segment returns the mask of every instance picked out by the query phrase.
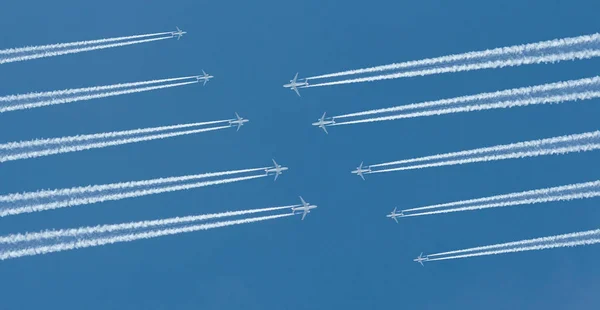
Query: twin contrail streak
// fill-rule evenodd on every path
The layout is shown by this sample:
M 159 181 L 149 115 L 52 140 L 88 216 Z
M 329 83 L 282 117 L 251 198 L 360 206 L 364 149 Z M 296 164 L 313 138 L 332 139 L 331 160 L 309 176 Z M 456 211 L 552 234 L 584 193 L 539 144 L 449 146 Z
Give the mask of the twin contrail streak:
M 174 137 L 218 130 L 230 128 L 230 124 L 226 126 L 214 127 L 183 131 L 179 131 L 167 133 L 134 137 L 107 141 L 102 141 L 91 143 L 87 143 L 76 145 L 58 145 L 45 150 L 23 151 L 6 155 L 0 155 L 0 162 L 12 161 L 14 160 L 27 159 L 58 154 L 94 149 L 140 142 L 163 139 Z
M 232 211 L 210 214 L 198 215 L 155 220 L 151 220 L 118 224 L 102 225 L 87 227 L 83 227 L 72 229 L 67 229 L 43 231 L 34 233 L 14 234 L 0 237 L 0 243 L 7 244 L 11 244 L 49 239 L 69 237 L 89 237 L 89 235 L 97 234 L 110 233 L 129 230 L 153 228 L 170 225 L 185 224 L 201 221 L 229 217 L 239 216 L 258 213 L 278 211 L 292 208 L 298 205 L 285 206 L 257 209 L 244 210 L 240 211 Z
M 561 243 L 567 240 L 572 239 L 591 238 L 600 236 L 600 229 L 566 234 L 530 239 L 520 241 L 497 244 L 493 245 L 483 246 L 459 250 L 437 253 L 428 255 L 428 257 L 447 256 L 451 255 L 453 256 L 457 254 L 472 252 L 480 252 L 500 249 L 505 248 L 513 248 L 526 247 L 532 245 L 546 243 Z
M 485 100 L 507 100 L 502 98 L 522 96 L 533 96 L 539 93 L 562 90 L 571 88 L 575 88 L 593 86 L 600 84 L 600 75 L 596 77 L 565 81 L 505 90 L 458 97 L 425 102 L 372 110 L 335 116 L 332 118 L 338 119 L 364 116 L 397 112 L 430 108 L 441 108 L 456 104 L 471 103 L 476 103 Z
M 402 217 L 410 217 L 434 215 L 457 212 L 470 211 L 492 208 L 505 207 L 519 205 L 539 204 L 540 203 L 560 201 L 567 201 L 577 199 L 586 199 L 600 196 L 600 189 L 593 191 L 578 193 L 557 195 L 555 196 L 547 196 L 532 198 L 489 203 L 476 205 L 452 208 L 433 211 L 422 212 L 411 214 L 406 214 Z
M 512 55 L 517 56 L 522 53 L 539 51 L 544 49 L 555 48 L 567 48 L 579 45 L 600 42 L 600 34 L 596 34 L 545 41 L 534 43 L 497 48 L 489 50 L 470 52 L 414 61 L 410 61 L 355 70 L 351 70 L 335 73 L 309 77 L 306 79 L 319 79 L 378 72 L 404 69 L 419 66 L 427 66 L 443 64 L 447 64 L 452 62 L 469 61 L 488 57 Z
M 141 187 L 189 181 L 207 178 L 217 177 L 254 172 L 260 171 L 264 171 L 266 167 L 261 168 L 256 168 L 218 172 L 173 177 L 161 178 L 147 180 L 124 182 L 99 185 L 94 185 L 64 189 L 48 190 L 43 190 L 35 192 L 11 194 L 0 196 L 0 202 L 8 202 L 10 203 L 25 200 L 36 200 L 56 196 L 67 196 L 98 192 L 112 190 L 122 190 L 137 187 Z
M 585 133 L 568 135 L 550 138 L 515 143 L 475 149 L 466 151 L 455 152 L 435 155 L 397 161 L 372 165 L 368 166 L 372 168 L 394 165 L 399 165 L 416 162 L 431 161 L 456 157 L 465 157 L 483 154 L 487 153 L 502 152 L 504 151 L 509 152 L 520 149 L 527 148 L 541 148 L 550 146 L 554 144 L 580 142 L 587 140 L 598 139 L 600 138 L 600 131 L 596 131 Z
M 248 180 L 265 177 L 268 176 L 265 174 L 241 177 L 185 184 L 158 187 L 146 189 L 141 189 L 117 193 L 104 194 L 95 196 L 81 197 L 64 197 L 60 200 L 44 203 L 35 203 L 23 205 L 9 206 L 4 206 L 0 207 L 0 217 L 28 213 L 46 211 L 56 209 L 97 203 L 138 197 L 149 195 L 192 189 L 214 185 L 218 185 Z
M 491 155 L 467 158 L 465 159 L 450 160 L 424 164 L 412 165 L 403 167 L 393 168 L 368 172 L 368 174 L 381 173 L 397 171 L 420 169 L 435 167 L 474 163 L 510 159 L 531 157 L 535 157 L 543 155 L 560 155 L 568 153 L 590 151 L 600 149 L 600 143 L 585 143 L 587 144 L 576 145 L 565 147 L 543 149 L 531 151 L 515 152 L 498 155 Z
M 52 245 L 32 247 L 23 249 L 0 252 L 0 260 L 36 255 L 45 254 L 56 252 L 98 246 L 122 242 L 128 242 L 143 239 L 148 239 L 163 236 L 211 229 L 263 221 L 286 217 L 295 215 L 292 213 L 235 220 L 181 227 L 177 228 L 170 228 L 145 232 L 127 234 L 103 238 L 89 239 L 84 239 Z
M 327 126 L 338 126 L 365 123 L 396 120 L 439 115 L 487 110 L 505 108 L 509 108 L 532 105 L 560 103 L 569 101 L 588 100 L 600 97 L 600 91 L 585 91 L 587 92 L 573 93 L 569 94 L 515 100 L 510 100 L 494 103 L 482 104 L 442 109 L 432 110 L 387 116 L 372 118 L 342 122 L 338 122 Z
M 569 60 L 587 59 L 600 56 L 600 49 L 589 49 L 581 51 L 547 55 L 535 56 L 518 57 L 514 59 L 488 61 L 479 63 L 455 65 L 444 67 L 438 67 L 401 72 L 381 75 L 321 83 L 300 87 L 303 88 L 308 88 L 347 84 L 367 82 L 421 76 L 458 72 L 486 69 L 493 69 L 531 64 L 550 63 Z
M 51 50 L 41 51 L 37 53 L 29 55 L 22 55 L 6 58 L 0 58 L 0 64 L 24 61 L 42 58 L 59 56 L 62 55 L 72 54 L 84 52 L 125 46 L 150 42 L 163 40 L 172 38 L 172 35 L 167 37 L 162 37 L 131 41 L 121 42 L 109 44 L 97 45 L 86 47 L 76 48 L 72 49 L 56 50 Z
M 197 81 L 193 81 L 189 82 L 175 83 L 170 84 L 136 88 L 118 91 L 100 93 L 81 96 L 60 98 L 29 103 L 21 103 L 13 105 L 0 106 L 0 113 L 12 111 L 36 108 L 53 105 L 64 104 L 74 102 L 83 101 L 114 96 L 150 91 L 193 84 L 197 83 Z
M 92 40 L 53 44 L 48 45 L 30 46 L 18 48 L 12 48 L 0 50 L 0 55 L 5 54 L 10 54 L 43 51 L 53 49 L 61 49 L 80 46 L 89 45 L 100 44 L 120 41 L 141 39 L 156 36 L 162 36 L 172 34 L 172 32 L 161 32 L 163 33 L 158 33 L 138 35 L 111 38 Z
M 495 201 L 510 200 L 520 200 L 529 197 L 539 197 L 560 195 L 564 192 L 582 191 L 589 190 L 600 189 L 600 181 L 580 183 L 534 190 L 515 193 L 506 194 L 474 199 L 465 200 L 422 207 L 403 210 L 405 212 L 419 212 L 429 210 L 476 204 L 482 204 Z
M 117 131 L 102 133 L 53 138 L 39 139 L 27 141 L 12 142 L 0 144 L 0 150 L 15 150 L 21 148 L 29 148 L 39 146 L 50 146 L 56 144 L 61 144 L 74 143 L 93 140 L 107 139 L 125 136 L 151 133 L 165 131 L 196 127 L 208 125 L 213 125 L 228 122 L 231 120 L 218 120 L 216 121 L 202 122 L 164 126 L 129 130 L 121 131 Z
M 196 76 L 186 76 L 188 77 L 183 77 L 151 80 L 147 81 L 124 83 L 102 86 L 97 86 L 81 88 L 70 89 L 41 92 L 34 92 L 25 94 L 11 95 L 0 97 L 0 102 L 15 101 L 30 99 L 37 99 L 47 97 L 53 97 L 69 95 L 90 92 L 95 92 L 125 88 L 129 88 L 149 85 L 154 84 L 176 82 L 184 80 L 189 80 L 196 79 Z
M 473 257 L 482 256 L 493 255 L 529 251 L 533 251 L 549 249 L 567 247 L 571 247 L 587 245 L 591 245 L 600 243 L 600 238 L 593 239 L 589 239 L 549 244 L 536 245 L 525 247 L 511 248 L 493 251 L 471 253 L 467 254 L 452 256 L 429 259 L 428 261 L 436 261 L 456 259 Z

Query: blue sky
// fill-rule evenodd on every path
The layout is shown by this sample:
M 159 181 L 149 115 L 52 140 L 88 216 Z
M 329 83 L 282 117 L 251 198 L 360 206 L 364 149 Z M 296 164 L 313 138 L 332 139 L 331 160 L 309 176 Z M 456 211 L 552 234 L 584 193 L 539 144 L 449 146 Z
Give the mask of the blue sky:
M 362 161 L 372 163 L 588 131 L 597 130 L 598 100 L 557 105 L 497 110 L 334 128 L 328 136 L 309 125 L 326 110 L 330 115 L 597 75 L 600 59 L 377 82 L 306 90 L 301 99 L 281 87 L 297 70 L 303 76 L 508 45 L 593 33 L 598 30 L 598 1 L 463 1 L 450 3 L 438 1 L 300 1 L 296 3 L 281 1 L 109 1 L 95 2 L 69 1 L 4 1 L 0 17 L 5 30 L 0 49 L 170 30 L 178 26 L 189 33 L 183 39 L 2 65 L 0 69 L 0 91 L 2 95 L 190 75 L 204 69 L 216 77 L 204 87 L 194 86 L 1 114 L 0 135 L 3 142 L 228 118 L 236 111 L 252 121 L 237 133 L 233 130 L 6 163 L 0 167 L 0 192 L 8 193 L 262 166 L 274 158 L 291 169 L 275 183 L 267 179 L 0 219 L 0 234 L 121 222 L 291 204 L 300 196 L 320 207 L 302 222 L 295 218 L 0 262 L 1 309 L 33 309 L 42 307 L 70 309 L 364 309 L 410 308 L 477 309 L 578 309 L 598 306 L 599 247 L 584 247 L 442 262 L 421 267 L 410 261 L 421 252 L 435 252 L 597 228 L 597 199 L 410 219 L 397 225 L 383 216 L 396 206 L 405 208 L 598 179 L 597 152 L 410 171 L 370 176 L 365 183 L 348 172 Z

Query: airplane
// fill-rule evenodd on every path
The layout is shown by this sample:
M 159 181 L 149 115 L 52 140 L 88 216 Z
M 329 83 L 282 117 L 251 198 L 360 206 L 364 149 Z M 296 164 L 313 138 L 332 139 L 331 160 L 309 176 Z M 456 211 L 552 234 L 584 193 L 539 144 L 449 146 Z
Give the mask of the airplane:
M 298 73 L 297 72 L 293 80 L 290 80 L 290 83 L 288 84 L 283 85 L 283 87 L 292 89 L 293 90 L 297 93 L 298 96 L 300 96 L 300 94 L 297 88 L 297 87 L 308 86 L 308 81 L 305 80 L 304 82 L 297 82 Z
M 185 32 L 181 30 L 177 27 L 175 28 L 178 30 L 171 33 L 173 37 L 176 36 L 178 36 L 178 40 L 177 38 L 178 41 L 183 35 L 187 33 L 188 32 Z
M 398 223 L 397 217 L 401 217 L 404 216 L 403 212 L 397 213 L 396 212 L 397 208 L 393 208 L 395 209 L 388 215 L 385 216 L 391 218 Z
M 288 168 L 286 167 L 282 167 L 282 166 L 277 164 L 275 160 L 273 158 L 274 167 L 265 169 L 266 174 L 268 175 L 269 173 L 274 172 L 275 174 L 274 182 L 276 179 L 277 181 L 278 175 L 282 174 L 282 172 L 288 170 Z
M 360 165 L 356 170 L 350 172 L 359 176 L 364 180 L 366 180 L 365 179 L 363 175 L 365 173 L 371 172 L 371 169 L 368 167 L 363 169 L 363 163 L 362 161 Z
M 421 254 L 416 259 L 412 260 L 419 263 L 423 266 L 424 266 L 423 262 L 426 261 L 430 260 L 429 259 L 428 257 L 422 257 L 423 253 L 421 251 Z
M 302 206 L 298 207 L 292 207 L 292 213 L 295 213 L 295 211 L 301 211 L 303 212 L 302 219 L 303 221 L 307 214 L 311 212 L 310 210 L 319 207 L 316 205 L 311 205 L 303 200 L 303 199 L 301 196 L 299 197 L 302 203 Z
M 250 121 L 247 119 L 241 118 L 236 112 L 235 114 L 237 119 L 235 120 L 230 120 L 229 123 L 231 125 L 237 125 L 237 130 L 235 131 L 239 131 L 240 127 L 245 123 Z
M 321 118 L 317 120 L 319 121 L 311 124 L 314 126 L 317 126 L 325 131 L 326 134 L 328 134 L 328 132 L 326 128 L 327 125 L 335 124 L 335 120 L 333 119 L 329 120 L 325 120 L 325 119 L 326 111 Z
M 215 77 L 208 74 L 203 70 L 202 69 L 203 75 L 200 75 L 196 76 L 197 81 L 203 80 L 204 81 L 203 86 L 212 78 L 214 78 Z

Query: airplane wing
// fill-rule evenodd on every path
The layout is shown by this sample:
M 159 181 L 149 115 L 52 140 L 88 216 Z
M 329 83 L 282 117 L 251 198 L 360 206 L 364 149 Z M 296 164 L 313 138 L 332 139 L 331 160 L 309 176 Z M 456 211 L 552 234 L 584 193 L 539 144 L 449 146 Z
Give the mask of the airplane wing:
M 301 201 L 303 206 L 306 206 L 307 204 L 301 196 L 299 196 L 299 197 Z
M 235 112 L 236 117 L 239 121 L 241 118 L 238 114 L 239 113 Z
M 294 84 L 297 80 L 298 74 L 298 72 L 297 72 L 293 80 Z
M 364 181 L 365 179 L 362 173 L 358 173 L 359 177 L 360 176 Z
M 301 97 L 301 96 L 296 86 L 292 86 L 292 88 L 297 94 L 297 95 Z
M 236 132 L 239 131 L 239 130 L 242 125 L 241 121 L 240 124 L 239 122 L 236 130 Z
M 323 121 L 324 121 L 326 114 L 326 113 L 325 111 L 320 120 Z
M 391 217 L 396 221 L 394 222 L 399 223 L 396 217 Z
M 206 76 L 207 76 L 206 72 L 202 69 L 203 75 Z
M 279 173 L 276 172 L 275 175 L 274 181 L 276 181 L 278 177 Z
M 423 261 L 419 261 L 420 264 L 424 267 Z
M 326 128 L 326 126 L 322 125 L 324 126 L 319 126 L 326 132 L 324 133 L 328 134 L 328 132 Z
M 304 220 L 305 216 L 309 213 L 306 211 L 308 211 L 306 208 L 304 212 L 301 220 Z
M 208 81 L 208 79 L 205 79 L 203 85 L 204 87 Z
M 277 168 L 278 165 L 274 159 L 272 159 L 273 162 L 276 168 Z

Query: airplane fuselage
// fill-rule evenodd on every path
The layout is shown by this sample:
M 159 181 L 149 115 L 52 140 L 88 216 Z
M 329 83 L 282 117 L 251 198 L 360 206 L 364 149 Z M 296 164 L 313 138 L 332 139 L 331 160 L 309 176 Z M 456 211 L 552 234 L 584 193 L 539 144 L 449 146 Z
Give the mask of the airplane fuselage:
M 281 173 L 284 171 L 288 170 L 288 168 L 286 167 L 280 167 L 278 168 L 269 168 L 265 170 L 267 174 L 272 172 L 280 174 Z
M 242 120 L 235 120 L 228 122 L 233 125 L 233 124 L 237 125 L 238 124 L 242 124 L 242 125 L 250 120 L 245 120 L 246 119 Z
M 314 126 L 320 126 L 318 127 L 326 126 L 331 124 L 335 124 L 335 121 L 331 120 L 332 121 L 325 121 L 321 122 L 321 121 L 313 123 L 311 124 Z
M 309 210 L 317 208 L 319 206 L 314 205 L 310 205 L 308 206 L 296 207 L 292 207 L 292 211 L 294 212 L 297 211 L 305 211 L 310 212 Z
M 297 83 L 291 83 L 283 85 L 283 87 L 287 88 L 291 88 L 298 87 L 307 86 L 308 84 L 308 82 L 299 82 L 301 83 L 295 82 Z
M 353 174 L 357 174 L 359 175 L 369 172 L 371 172 L 371 170 L 369 169 L 359 169 L 352 171 Z

